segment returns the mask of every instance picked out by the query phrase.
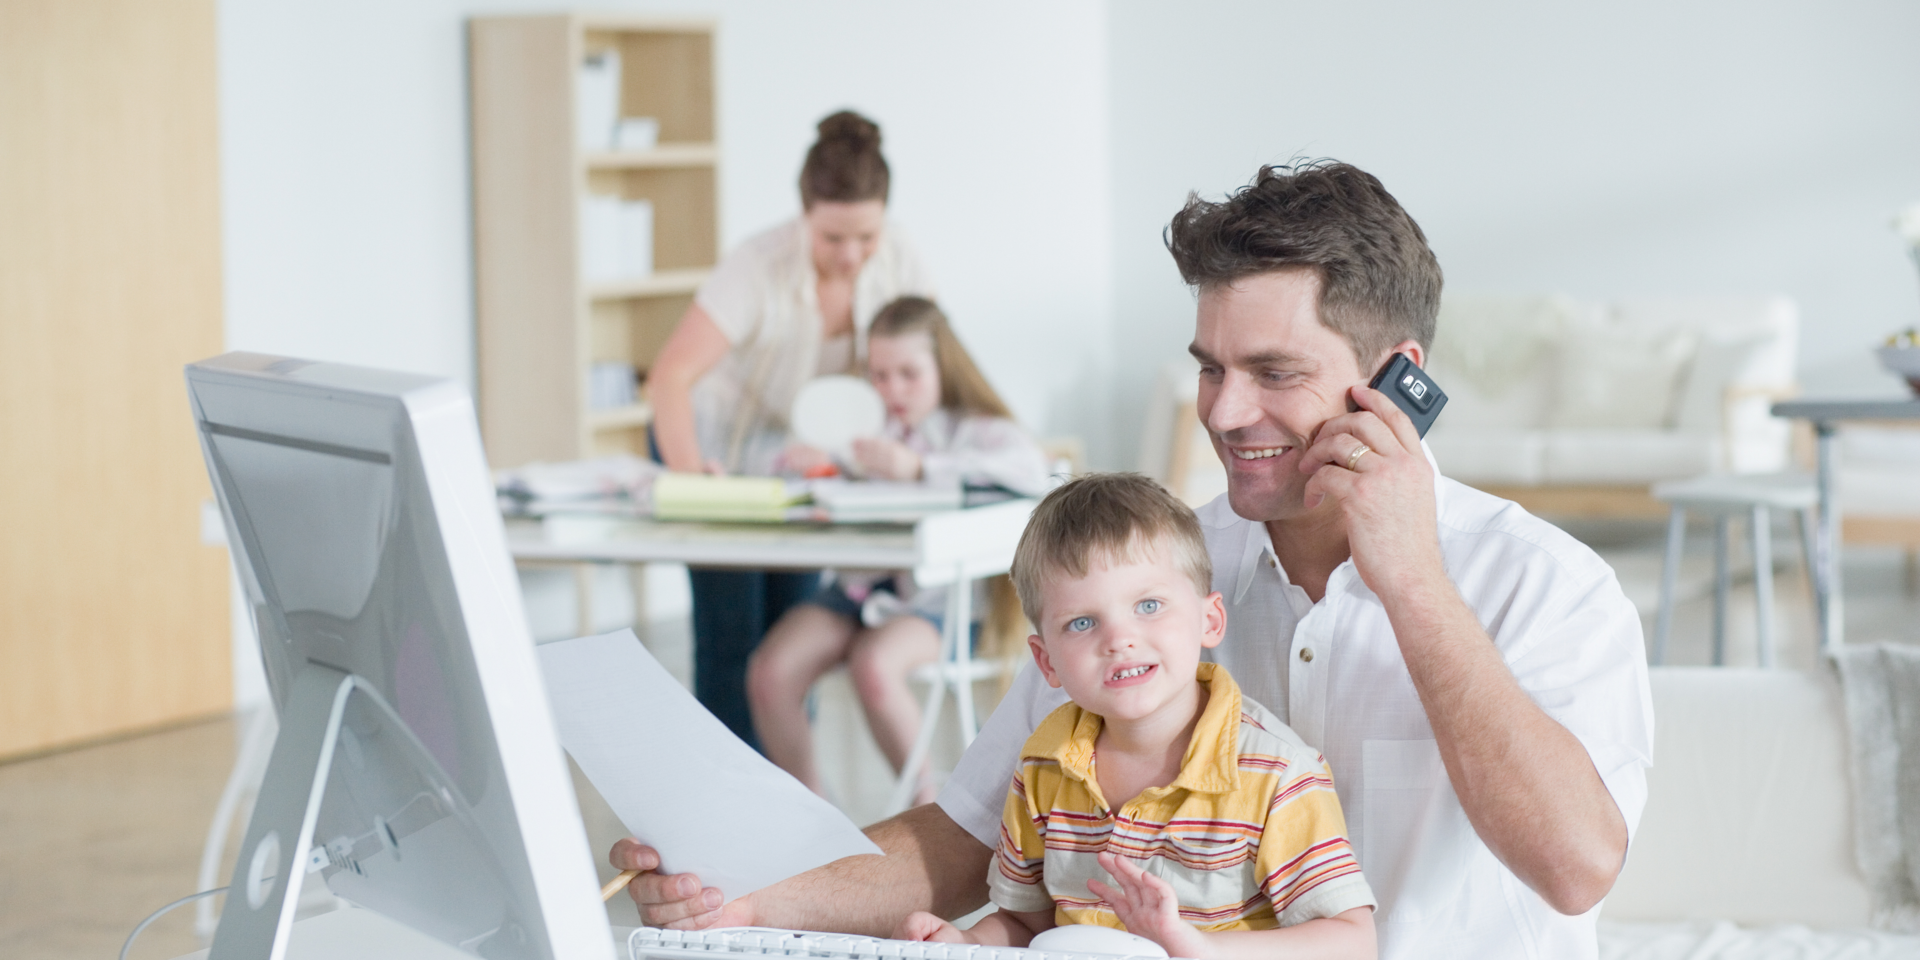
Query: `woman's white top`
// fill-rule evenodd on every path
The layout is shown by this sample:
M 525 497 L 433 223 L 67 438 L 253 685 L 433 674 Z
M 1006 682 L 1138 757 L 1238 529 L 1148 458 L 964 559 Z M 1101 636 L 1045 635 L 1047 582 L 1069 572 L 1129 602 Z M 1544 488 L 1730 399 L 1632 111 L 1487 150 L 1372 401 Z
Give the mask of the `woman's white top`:
M 750 238 L 721 260 L 694 298 L 730 343 L 731 351 L 697 382 L 692 393 L 696 432 L 703 457 L 721 462 L 731 474 L 769 474 L 787 441 L 789 409 L 802 384 L 816 375 L 848 372 L 865 353 L 866 331 L 875 313 L 892 300 L 905 295 L 934 296 L 933 285 L 915 249 L 891 221 L 885 224 L 877 249 L 856 279 L 852 306 L 854 330 L 851 336 L 824 342 L 808 231 L 804 219 L 798 217 Z

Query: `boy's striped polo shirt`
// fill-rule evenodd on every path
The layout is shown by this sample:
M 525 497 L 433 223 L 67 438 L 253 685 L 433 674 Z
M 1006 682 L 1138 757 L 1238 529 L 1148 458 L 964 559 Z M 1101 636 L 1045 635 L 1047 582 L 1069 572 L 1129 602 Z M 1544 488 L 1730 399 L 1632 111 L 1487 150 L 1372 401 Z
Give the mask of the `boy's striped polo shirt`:
M 1018 913 L 1054 909 L 1056 922 L 1122 926 L 1109 906 L 1088 891 L 1088 878 L 1114 883 L 1095 858 L 1107 848 L 1145 863 L 1146 871 L 1168 882 L 1178 897 L 1181 915 L 1203 931 L 1271 929 L 1376 903 L 1346 836 L 1345 823 L 1325 760 L 1261 705 L 1244 699 L 1226 669 L 1203 662 L 1196 675 L 1211 691 L 1175 782 L 1146 790 L 1115 811 L 1103 800 L 1095 775 L 1095 746 L 1103 719 L 1069 702 L 1048 716 L 1028 739 L 1006 803 L 998 848 L 988 876 L 993 903 Z

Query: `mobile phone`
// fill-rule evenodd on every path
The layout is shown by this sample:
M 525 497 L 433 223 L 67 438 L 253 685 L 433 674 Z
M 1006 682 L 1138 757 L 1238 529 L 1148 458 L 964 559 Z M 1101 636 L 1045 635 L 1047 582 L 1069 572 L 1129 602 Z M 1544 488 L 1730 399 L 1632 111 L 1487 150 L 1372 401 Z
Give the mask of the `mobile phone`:
M 1405 354 L 1397 352 L 1374 377 L 1368 386 L 1387 394 L 1411 419 L 1419 435 L 1423 437 L 1446 403 L 1447 396 L 1430 377 Z

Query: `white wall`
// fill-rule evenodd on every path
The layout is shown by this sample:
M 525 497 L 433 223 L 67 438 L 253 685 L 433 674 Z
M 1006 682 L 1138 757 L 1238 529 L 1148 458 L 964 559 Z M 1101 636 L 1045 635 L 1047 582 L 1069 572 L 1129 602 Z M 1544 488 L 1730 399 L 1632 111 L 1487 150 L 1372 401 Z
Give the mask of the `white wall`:
M 1490 0 L 1468 3 L 1317 3 L 1228 0 L 1180 5 L 1116 0 L 1109 9 L 1114 260 L 1119 419 L 1134 423 L 1154 368 L 1191 338 L 1192 303 L 1160 241 L 1160 230 L 1191 188 L 1213 198 L 1248 180 L 1260 163 L 1323 155 L 1354 162 L 1379 176 L 1427 231 L 1453 290 L 1496 292 L 1560 291 L 1583 297 L 1787 293 L 1803 307 L 1802 379 L 1811 393 L 1898 389 L 1866 352 L 1882 335 L 1920 321 L 1920 283 L 1888 225 L 1894 211 L 1920 198 L 1920 6 L 1903 0 L 1825 3 L 1764 2 L 1561 4 Z
M 719 51 L 723 244 L 731 244 L 798 211 L 795 179 L 816 119 L 843 106 L 858 108 L 881 122 L 894 177 L 893 214 L 923 248 L 958 329 L 1018 414 L 1041 433 L 1080 433 L 1102 445 L 1110 323 L 1104 10 L 1097 0 L 969 3 L 965 7 L 856 0 L 794 4 L 684 0 L 593 4 L 594 9 L 718 16 L 722 23 Z M 471 383 L 474 352 L 464 20 L 474 15 L 572 9 L 579 4 L 544 0 L 347 0 L 291 2 L 224 0 L 220 15 L 223 174 L 229 347 L 438 373 Z
M 891 213 L 922 247 L 954 324 L 1018 416 L 1040 434 L 1081 434 L 1104 457 L 1111 345 L 1104 7 L 1097 0 L 995 1 L 957 7 L 862 0 L 777 4 L 732 0 L 595 3 L 593 9 L 713 16 L 722 21 L 718 54 L 723 246 L 798 213 L 797 174 L 818 118 L 846 106 L 879 120 L 894 177 Z M 577 9 L 564 0 L 223 0 L 219 9 L 227 346 L 242 349 L 424 372 L 472 383 L 475 352 L 465 45 L 466 17 Z M 558 636 L 573 631 L 573 582 L 565 573 L 530 571 L 523 579 L 535 631 Z M 264 703 L 265 684 L 244 609 L 235 616 L 236 703 Z M 619 577 L 597 577 L 596 622 L 627 600 Z M 671 589 L 650 590 L 654 615 Z

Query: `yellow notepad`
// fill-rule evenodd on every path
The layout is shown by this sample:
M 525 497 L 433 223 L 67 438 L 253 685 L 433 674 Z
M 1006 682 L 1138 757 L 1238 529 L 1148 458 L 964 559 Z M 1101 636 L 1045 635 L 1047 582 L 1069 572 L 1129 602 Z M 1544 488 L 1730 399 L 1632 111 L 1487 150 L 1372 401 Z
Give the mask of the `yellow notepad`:
M 803 499 L 789 491 L 787 481 L 779 478 L 713 476 L 693 473 L 663 473 L 654 480 L 652 491 L 653 514 L 656 519 L 764 522 L 780 522 L 786 519 L 787 508 Z

